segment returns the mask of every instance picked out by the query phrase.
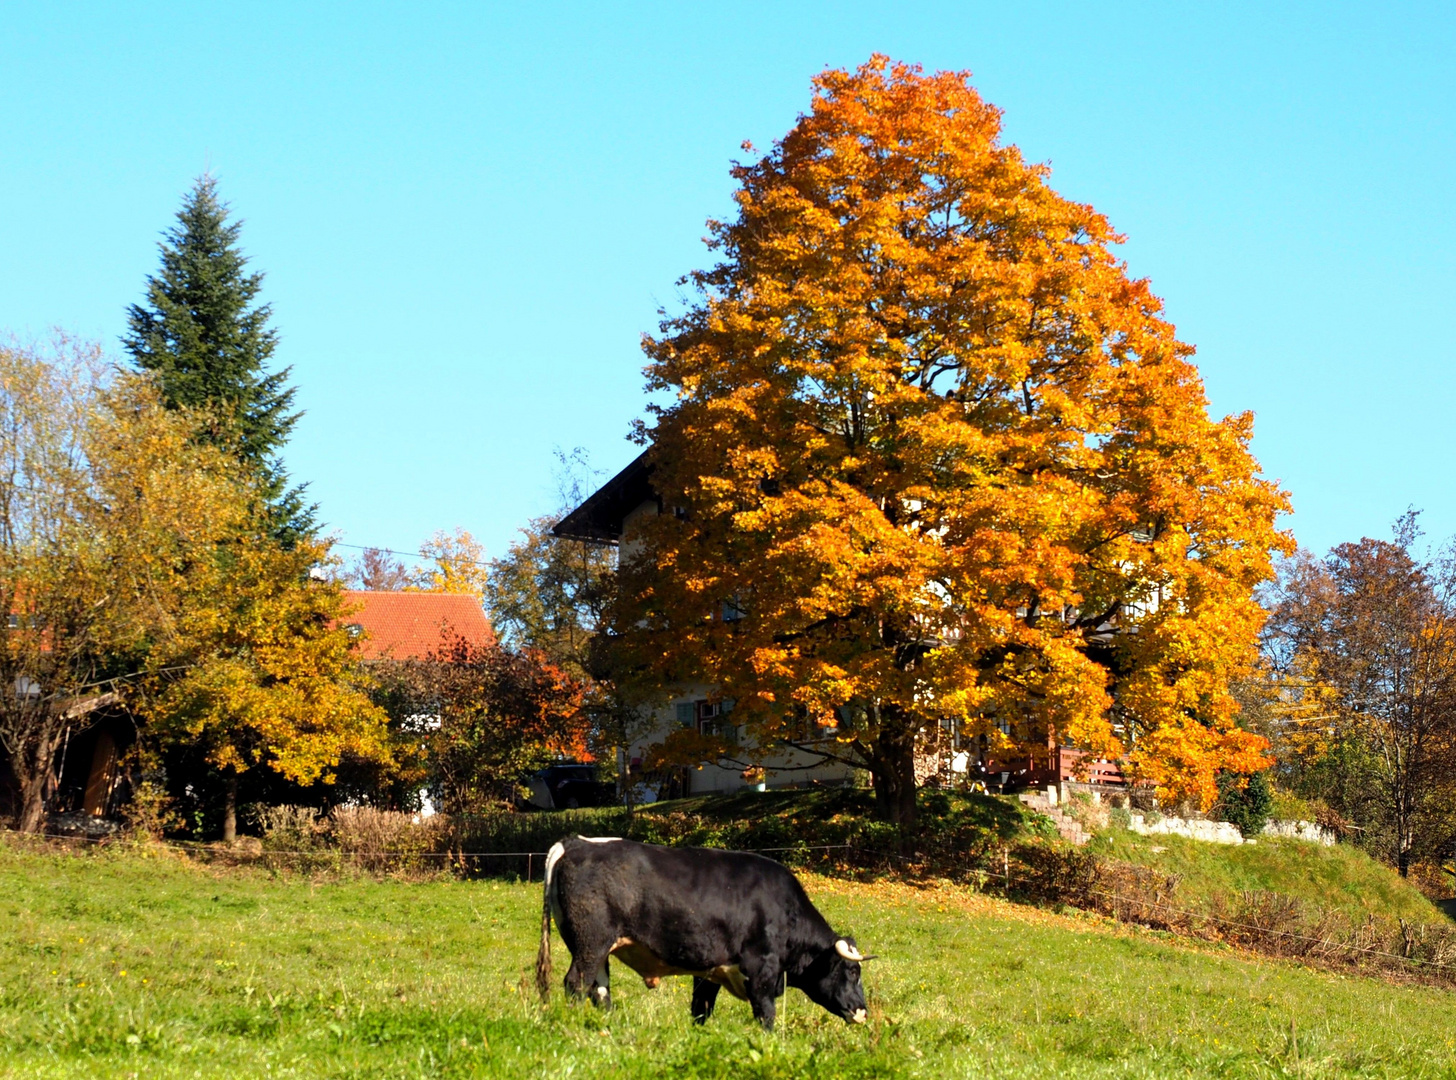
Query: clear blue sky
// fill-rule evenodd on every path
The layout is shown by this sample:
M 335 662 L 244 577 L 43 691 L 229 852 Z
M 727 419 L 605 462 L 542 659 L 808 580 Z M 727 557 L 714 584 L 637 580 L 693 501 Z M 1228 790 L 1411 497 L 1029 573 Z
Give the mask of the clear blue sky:
M 703 220 L 729 208 L 728 166 L 745 137 L 765 147 L 808 105 L 811 75 L 882 52 L 932 68 L 971 69 L 978 90 L 1005 110 L 1006 137 L 1052 167 L 1055 187 L 1106 212 L 1126 235 L 1131 270 L 1150 277 L 1185 340 L 1194 343 L 1215 411 L 1255 410 L 1262 465 L 1293 492 L 1297 539 L 1314 548 L 1386 530 L 1407 505 L 1424 506 L 1431 536 L 1455 534 L 1456 386 L 1456 199 L 1456 4 L 972 4 L 939 4 L 4 4 L 0 19 L 0 327 L 27 336 L 58 326 L 116 348 L 126 310 L 156 265 L 155 243 L 195 175 L 210 167 L 245 226 L 245 247 L 260 270 L 305 413 L 286 458 L 343 541 L 412 549 L 435 528 L 468 527 L 499 555 L 521 522 L 552 507 L 551 450 L 581 446 L 609 473 L 635 453 L 623 437 L 643 403 L 639 341 L 685 271 L 703 264 Z

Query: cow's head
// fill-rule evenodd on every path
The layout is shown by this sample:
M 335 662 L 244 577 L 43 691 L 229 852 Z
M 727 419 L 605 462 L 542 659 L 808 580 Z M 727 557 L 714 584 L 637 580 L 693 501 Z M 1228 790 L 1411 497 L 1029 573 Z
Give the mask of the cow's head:
M 863 1023 L 867 1018 L 866 1004 L 860 973 L 861 963 L 873 958 L 860 955 L 853 938 L 842 938 L 818 954 L 795 984 L 813 1001 L 830 1012 L 851 1023 Z

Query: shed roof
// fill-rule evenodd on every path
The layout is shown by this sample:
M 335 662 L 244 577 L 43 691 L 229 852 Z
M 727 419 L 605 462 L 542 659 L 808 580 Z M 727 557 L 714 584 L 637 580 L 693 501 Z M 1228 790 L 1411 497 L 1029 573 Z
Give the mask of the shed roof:
M 342 623 L 362 628 L 361 654 L 366 659 L 421 659 L 432 652 L 443 651 L 459 636 L 476 647 L 494 643 L 495 635 L 478 598 L 468 594 L 345 590 L 346 601 L 356 611 L 343 617 Z

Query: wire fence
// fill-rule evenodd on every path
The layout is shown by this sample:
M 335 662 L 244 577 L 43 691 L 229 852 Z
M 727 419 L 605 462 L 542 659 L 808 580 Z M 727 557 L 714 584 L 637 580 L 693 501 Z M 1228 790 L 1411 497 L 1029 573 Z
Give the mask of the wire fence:
M 335 847 L 237 849 L 200 841 L 158 840 L 150 843 L 186 854 L 202 861 L 268 866 L 278 864 L 312 870 L 352 864 L 367 869 L 387 868 L 391 864 L 407 866 L 416 863 L 462 872 L 471 877 L 516 877 L 528 883 L 540 880 L 549 850 L 515 851 L 494 851 L 386 849 L 346 849 Z M 814 852 L 847 851 L 855 848 L 850 844 L 795 845 L 736 849 L 763 855 L 789 854 L 806 856 Z M 44 843 L 54 842 L 111 845 L 125 841 L 121 836 L 94 836 L 59 834 L 45 834 L 37 839 Z M 24 834 L 8 833 L 17 837 Z
M 371 868 L 386 867 L 391 861 L 406 865 L 418 862 L 452 870 L 470 877 L 512 877 L 531 883 L 541 880 L 550 850 L 522 851 L 418 851 L 311 849 L 264 849 L 246 857 L 248 861 L 267 865 L 271 862 L 304 864 L 315 867 L 333 861 Z M 768 855 L 791 853 L 796 855 L 850 849 L 853 845 L 841 844 L 742 849 L 752 853 Z M 217 850 L 203 846 L 206 851 Z
M 1010 901 L 1030 899 L 1090 907 L 1122 923 L 1178 928 L 1195 937 L 1200 929 L 1217 931 L 1223 939 L 1280 955 L 1363 958 L 1416 971 L 1449 982 L 1456 980 L 1456 934 L 1438 927 L 1436 943 L 1424 942 L 1427 928 L 1400 923 L 1403 953 L 1368 943 L 1303 932 L 1168 903 L 1162 896 L 1135 895 L 1098 885 L 1095 879 L 1078 882 L 1059 896 L 1054 882 L 1011 872 L 1011 848 L 967 858 L 957 867 L 941 865 L 929 869 L 923 856 L 911 856 L 851 844 L 795 845 L 741 849 L 806 869 L 892 873 L 911 880 L 948 877 L 981 892 L 997 892 Z M 161 841 L 161 845 L 199 860 L 313 872 L 354 868 L 377 873 L 405 868 L 447 871 L 473 878 L 509 878 L 533 884 L 542 878 L 548 851 L 529 851 L 278 849 L 265 847 L 246 852 L 197 841 Z M 40 841 L 99 845 L 116 844 L 118 837 L 47 835 Z M 1433 945 L 1436 955 L 1428 958 L 1409 954 L 1420 944 Z M 1270 938 L 1295 947 L 1272 949 Z M 1371 924 L 1365 930 L 1373 935 L 1379 929 Z

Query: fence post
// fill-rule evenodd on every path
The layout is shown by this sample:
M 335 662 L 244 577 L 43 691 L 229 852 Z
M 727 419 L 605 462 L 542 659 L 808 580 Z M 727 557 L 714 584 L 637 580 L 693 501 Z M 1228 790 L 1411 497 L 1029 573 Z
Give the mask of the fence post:
M 527 866 L 527 884 L 530 884 L 532 880 L 532 867 L 533 853 L 528 852 L 527 857 L 528 861 Z

